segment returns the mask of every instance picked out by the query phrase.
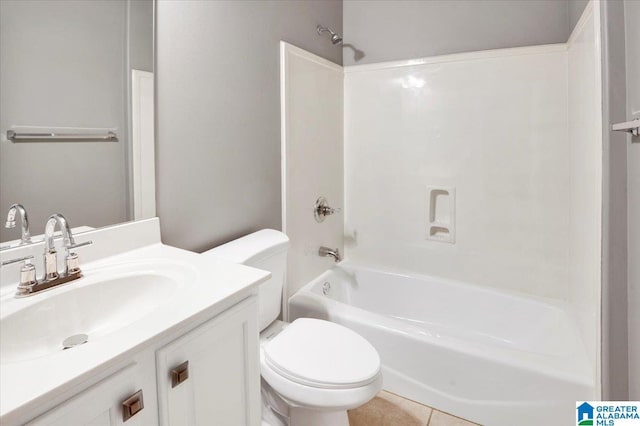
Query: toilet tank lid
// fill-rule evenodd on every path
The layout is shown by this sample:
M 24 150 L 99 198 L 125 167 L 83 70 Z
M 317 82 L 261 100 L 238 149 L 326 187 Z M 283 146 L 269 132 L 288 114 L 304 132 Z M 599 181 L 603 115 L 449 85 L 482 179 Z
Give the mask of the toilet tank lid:
M 288 248 L 289 239 L 285 234 L 279 231 L 271 229 L 263 229 L 206 251 L 201 254 L 232 262 L 243 264 L 251 260 L 264 258 L 283 251 Z

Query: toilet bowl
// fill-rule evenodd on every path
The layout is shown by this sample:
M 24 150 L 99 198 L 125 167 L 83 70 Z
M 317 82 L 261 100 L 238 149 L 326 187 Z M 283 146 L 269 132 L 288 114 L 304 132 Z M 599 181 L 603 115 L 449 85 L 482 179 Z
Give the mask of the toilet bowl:
M 260 360 L 262 389 L 263 426 L 348 426 L 347 410 L 357 407 L 369 401 L 378 393 L 382 385 L 381 365 L 378 353 L 368 341 L 348 328 L 328 321 L 306 318 L 297 319 L 290 324 L 277 320 L 280 310 L 285 276 L 288 240 L 285 234 L 274 230 L 262 230 L 207 251 L 203 255 L 268 270 L 273 276 L 259 287 Z

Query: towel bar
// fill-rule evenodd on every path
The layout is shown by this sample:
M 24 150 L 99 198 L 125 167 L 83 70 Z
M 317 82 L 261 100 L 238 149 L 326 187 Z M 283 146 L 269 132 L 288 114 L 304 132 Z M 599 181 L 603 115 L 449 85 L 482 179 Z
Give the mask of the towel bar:
M 115 132 L 111 131 L 101 134 L 93 134 L 87 133 L 83 134 L 79 133 L 54 133 L 50 132 L 42 133 L 18 133 L 13 130 L 8 130 L 6 134 L 8 140 L 13 142 L 34 141 L 117 141 L 117 136 Z

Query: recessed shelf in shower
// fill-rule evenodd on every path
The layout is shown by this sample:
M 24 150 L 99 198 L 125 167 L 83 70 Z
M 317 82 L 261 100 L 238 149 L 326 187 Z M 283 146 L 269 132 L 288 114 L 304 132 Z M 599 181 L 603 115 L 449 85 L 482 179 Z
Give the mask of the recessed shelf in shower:
M 445 187 L 427 186 L 427 228 L 426 239 L 443 242 L 455 243 L 455 188 L 451 187 Z

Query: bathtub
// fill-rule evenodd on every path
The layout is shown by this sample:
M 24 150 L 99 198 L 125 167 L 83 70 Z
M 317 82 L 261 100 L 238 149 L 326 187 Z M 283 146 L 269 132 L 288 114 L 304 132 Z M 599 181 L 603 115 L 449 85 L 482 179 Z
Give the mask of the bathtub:
M 596 399 L 593 377 L 594 366 L 589 363 L 574 320 L 566 306 L 559 303 L 529 298 L 435 277 L 398 273 L 343 262 L 318 276 L 289 299 L 289 320 L 301 317 L 311 317 L 329 320 L 351 328 L 369 340 L 379 352 L 383 363 L 384 389 L 427 405 L 485 425 L 561 425 L 575 422 L 575 401 Z

